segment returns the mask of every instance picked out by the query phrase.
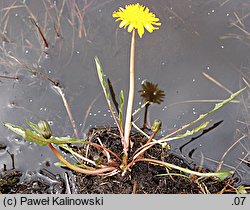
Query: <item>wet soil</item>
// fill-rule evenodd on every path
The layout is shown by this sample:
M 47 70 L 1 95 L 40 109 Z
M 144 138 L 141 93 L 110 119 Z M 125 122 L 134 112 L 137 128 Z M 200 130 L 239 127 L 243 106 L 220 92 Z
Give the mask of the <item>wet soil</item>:
M 237 178 L 230 177 L 230 178 L 224 181 L 220 181 L 214 178 L 199 179 L 191 176 L 188 178 L 180 175 L 187 175 L 177 170 L 173 169 L 169 171 L 172 174 L 178 174 L 174 175 L 158 176 L 162 174 L 167 174 L 166 168 L 148 163 L 138 162 L 132 168 L 131 172 L 126 173 L 125 176 L 118 174 L 114 176 L 103 177 L 101 176 L 92 176 L 81 174 L 75 174 L 75 179 L 79 193 L 87 193 L 122 194 L 180 194 L 217 193 L 221 193 L 226 192 L 228 183 L 233 183 L 237 181 Z M 92 129 L 89 133 L 89 141 L 95 142 L 97 143 L 101 141 L 104 146 L 111 149 L 118 154 L 121 155 L 122 147 L 120 138 L 117 130 L 111 129 Z M 195 169 L 189 165 L 181 158 L 167 151 L 162 150 L 161 146 L 158 145 L 153 147 L 143 155 L 149 158 L 154 158 L 161 160 L 186 168 Z M 135 149 L 147 141 L 141 134 L 135 133 L 131 137 L 135 148 L 131 151 L 131 155 Z M 91 156 L 96 155 L 102 155 L 93 148 L 90 152 Z M 210 170 L 204 170 L 207 172 Z
M 62 179 L 60 175 L 55 175 L 45 169 L 40 170 L 37 172 L 29 172 L 28 174 L 24 175 L 20 170 L 16 169 L 12 169 L 0 172 L 0 193 L 7 194 L 58 194 L 62 194 L 66 192 L 65 183 L 63 179 Z M 23 180 L 22 178 L 23 175 Z
M 236 177 L 230 177 L 222 182 L 215 178 L 200 178 L 193 176 L 188 176 L 182 172 L 174 169 L 169 170 L 170 175 L 166 169 L 160 166 L 142 162 L 138 162 L 123 177 L 120 173 L 112 176 L 91 176 L 73 172 L 73 180 L 74 184 L 70 183 L 69 186 L 76 186 L 69 191 L 81 194 L 169 194 L 176 194 L 225 193 L 235 193 L 234 187 L 238 180 Z M 55 175 L 44 169 L 37 172 L 30 172 L 20 183 L 21 171 L 16 169 L 6 170 L 4 171 L 0 172 L 0 193 L 24 193 L 28 194 L 59 193 L 67 193 L 65 182 L 59 175 Z M 116 129 L 106 128 L 101 129 L 90 129 L 87 140 L 100 144 L 100 141 L 105 147 L 122 156 L 122 147 L 119 134 Z M 163 150 L 161 146 L 155 145 L 143 155 L 148 158 L 153 158 L 171 163 L 182 167 L 205 172 L 209 172 L 209 169 L 197 169 L 185 162 L 185 160 L 170 152 L 170 150 Z M 105 161 L 105 157 L 100 151 L 90 147 L 77 147 L 71 146 L 76 150 L 86 156 L 87 149 L 89 158 L 99 157 L 99 160 Z M 135 132 L 130 136 L 134 145 L 133 149 L 130 151 L 130 155 L 140 146 L 148 140 L 140 134 Z

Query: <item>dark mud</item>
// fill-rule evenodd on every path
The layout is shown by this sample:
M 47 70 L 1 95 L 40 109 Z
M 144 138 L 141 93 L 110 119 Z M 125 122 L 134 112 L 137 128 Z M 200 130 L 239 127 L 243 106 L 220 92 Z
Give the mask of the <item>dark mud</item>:
M 232 177 L 224 181 L 220 181 L 214 178 L 199 179 L 196 177 L 184 177 L 182 172 L 173 169 L 168 172 L 175 175 L 158 176 L 162 174 L 167 174 L 166 168 L 146 163 L 142 163 L 138 162 L 132 169 L 132 170 L 123 176 L 119 174 L 114 176 L 105 177 L 99 176 L 92 176 L 80 174 L 75 174 L 75 179 L 79 193 L 103 193 L 128 194 L 132 193 L 137 194 L 183 194 L 214 193 L 233 192 L 228 185 L 229 183 L 234 184 L 238 179 Z M 89 141 L 96 142 L 101 141 L 105 147 L 109 148 L 118 154 L 122 151 L 120 138 L 117 131 L 106 129 L 96 130 L 98 129 L 92 129 L 89 134 Z M 154 158 L 161 160 L 186 168 L 194 169 L 195 168 L 189 165 L 181 158 L 167 151 L 162 150 L 161 146 L 155 146 L 145 153 L 145 157 Z M 134 144 L 135 148 L 144 143 L 145 143 L 146 139 L 138 133 L 134 133 L 131 137 Z M 90 155 L 101 155 L 99 151 L 91 150 Z M 198 170 L 204 170 L 203 168 Z M 209 170 L 204 171 L 208 172 Z
M 45 169 L 43 169 L 37 172 L 30 172 L 24 175 L 22 173 L 22 172 L 16 169 L 12 169 L 10 170 L 2 171 L 0 174 L 0 193 L 7 194 L 17 194 L 15 193 L 24 194 L 61 194 L 66 193 L 65 181 L 62 179 L 60 175 L 55 175 Z M 23 179 L 22 181 L 20 180 L 23 175 Z

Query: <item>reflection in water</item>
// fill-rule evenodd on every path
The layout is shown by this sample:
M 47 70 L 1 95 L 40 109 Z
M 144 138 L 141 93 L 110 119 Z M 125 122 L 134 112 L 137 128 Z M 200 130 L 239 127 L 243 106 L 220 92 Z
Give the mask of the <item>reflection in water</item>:
M 129 47 L 130 34 L 118 29 L 111 16 L 112 12 L 121 6 L 119 1 L 108 0 L 102 1 L 87 0 L 79 2 L 66 0 L 60 1 L 11 1 L 3 0 L 0 4 L 0 37 L 1 41 L 0 50 L 0 108 L 0 120 L 25 125 L 25 119 L 36 121 L 43 119 L 53 122 L 51 127 L 57 136 L 75 135 L 60 94 L 56 94 L 50 82 L 39 75 L 33 75 L 31 71 L 35 69 L 42 72 L 55 81 L 61 81 L 78 133 L 82 138 L 90 127 L 107 126 L 113 126 L 113 121 L 103 96 L 97 77 L 94 62 L 94 56 L 98 55 L 103 65 L 105 72 L 113 82 L 114 90 L 118 92 L 123 89 L 127 95 Z M 166 101 L 150 110 L 149 115 L 149 120 L 160 119 L 164 123 L 161 132 L 162 137 L 211 109 L 215 102 L 206 102 L 198 100 L 213 100 L 224 99 L 228 97 L 228 92 L 206 77 L 205 73 L 221 83 L 227 89 L 233 92 L 250 83 L 249 62 L 250 5 L 248 0 L 228 1 L 222 0 L 204 1 L 196 0 L 184 1 L 180 0 L 172 1 L 161 0 L 157 2 L 151 0 L 140 2 L 151 8 L 161 18 L 162 28 L 150 36 L 146 33 L 143 40 L 138 38 L 136 56 L 136 90 L 140 89 L 141 81 L 145 79 L 156 82 L 165 92 L 167 97 Z M 249 159 L 249 96 L 246 92 L 240 99 L 240 103 L 232 103 L 210 117 L 213 123 L 224 120 L 219 126 L 189 144 L 182 149 L 182 154 L 188 159 L 188 154 L 193 151 L 191 156 L 193 161 L 198 164 L 202 162 L 205 166 L 215 169 L 226 151 L 239 139 L 241 139 L 225 156 L 225 169 L 236 168 L 242 178 L 242 182 L 249 182 L 249 167 L 243 162 Z M 17 137 L 3 127 L 0 127 L 1 136 L 0 143 L 6 143 L 8 151 L 16 155 L 16 166 L 26 170 L 34 170 L 44 166 L 44 161 L 55 161 L 49 151 L 34 144 L 22 143 L 13 140 Z M 178 148 L 192 139 L 185 139 L 172 144 L 172 148 L 179 152 Z M 0 164 L 10 163 L 6 153 L 0 153 L 1 160 Z M 135 103 L 135 109 L 141 105 L 141 98 L 137 92 Z M 131 0 L 124 0 L 123 4 L 136 3 Z M 137 124 L 143 123 L 143 112 Z M 51 167 L 51 170 L 60 171 L 59 169 Z M 21 79 L 10 79 L 6 76 L 12 77 Z

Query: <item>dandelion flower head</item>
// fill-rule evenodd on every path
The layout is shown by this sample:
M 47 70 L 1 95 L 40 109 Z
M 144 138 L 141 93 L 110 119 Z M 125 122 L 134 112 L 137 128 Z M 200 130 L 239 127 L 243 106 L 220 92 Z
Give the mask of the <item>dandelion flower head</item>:
M 121 21 L 119 27 L 121 28 L 125 27 L 124 28 L 128 27 L 128 32 L 130 32 L 134 29 L 138 29 L 137 30 L 140 37 L 141 39 L 144 33 L 144 28 L 146 28 L 148 32 L 152 33 L 155 30 L 160 28 L 156 27 L 161 25 L 158 18 L 154 16 L 156 15 L 149 11 L 148 7 L 146 7 L 138 3 L 136 4 L 125 5 L 125 9 L 120 7 L 118 12 L 114 11 L 112 17 L 117 18 L 116 21 Z

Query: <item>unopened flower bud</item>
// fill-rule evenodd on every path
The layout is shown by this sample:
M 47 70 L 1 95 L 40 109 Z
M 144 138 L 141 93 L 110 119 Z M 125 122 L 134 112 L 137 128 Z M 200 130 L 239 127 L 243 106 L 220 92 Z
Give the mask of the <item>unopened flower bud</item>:
M 40 130 L 40 134 L 46 139 L 48 139 L 52 136 L 52 132 L 50 127 L 47 121 L 41 120 L 38 122 L 38 126 Z
M 161 129 L 162 123 L 161 121 L 157 119 L 158 120 L 154 120 L 154 122 L 151 128 L 151 130 L 155 133 L 156 133 Z

